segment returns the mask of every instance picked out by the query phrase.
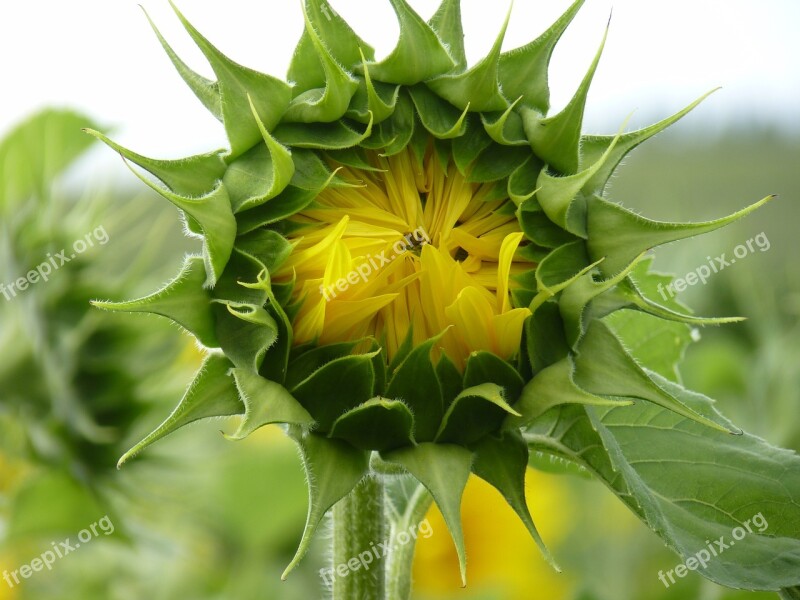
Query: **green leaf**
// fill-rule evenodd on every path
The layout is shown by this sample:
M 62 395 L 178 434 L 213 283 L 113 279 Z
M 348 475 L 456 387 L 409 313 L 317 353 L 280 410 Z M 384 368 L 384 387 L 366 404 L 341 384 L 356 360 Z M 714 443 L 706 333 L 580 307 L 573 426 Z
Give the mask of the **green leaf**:
M 157 28 L 147 12 L 143 7 L 142 9 L 163 48 L 181 77 L 195 95 L 212 115 L 220 121 L 223 121 L 222 100 L 218 83 L 207 79 L 190 69 L 174 51 Z
M 220 52 L 190 24 L 171 1 L 169 1 L 184 27 L 207 59 L 218 79 L 223 120 L 231 147 L 231 158 L 237 157 L 261 141 L 262 137 L 258 124 L 252 117 L 252 112 L 257 112 L 267 130 L 272 130 L 278 123 L 288 107 L 292 96 L 291 87 L 283 81 L 242 66 L 234 62 Z M 249 96 L 252 100 L 256 110 L 251 112 Z
M 584 0 L 577 0 L 554 24 L 537 39 L 519 48 L 503 53 L 499 60 L 499 78 L 503 91 L 507 98 L 522 98 L 523 105 L 528 106 L 545 115 L 549 109 L 548 68 L 553 51 L 560 38 L 584 3 Z
M 595 194 L 602 195 L 610 178 L 625 156 L 640 144 L 664 130 L 685 116 L 709 96 L 717 90 L 715 89 L 703 95 L 697 100 L 679 112 L 657 123 L 645 128 L 618 136 L 583 136 L 581 143 L 581 164 L 584 169 L 588 165 L 596 164 L 608 151 L 611 146 L 615 145 L 611 154 L 601 167 L 586 183 L 582 189 L 583 193 L 588 196 Z
M 587 245 L 591 258 L 595 260 L 605 257 L 600 270 L 607 276 L 612 276 L 623 270 L 643 252 L 657 246 L 719 229 L 747 215 L 776 196 L 769 196 L 733 214 L 716 220 L 694 223 L 675 223 L 654 221 L 647 219 L 616 204 L 596 196 L 588 202 L 587 226 L 588 236 Z
M 462 445 L 471 444 L 499 428 L 507 414 L 522 416 L 510 406 L 503 395 L 504 388 L 494 383 L 483 383 L 478 385 L 465 389 L 457 396 L 443 417 L 441 425 L 435 439 L 436 443 L 456 443 Z
M 640 514 L 648 525 L 685 560 L 723 538 L 729 547 L 711 558 L 699 573 L 722 585 L 735 588 L 775 591 L 800 584 L 800 458 L 793 452 L 776 448 L 751 435 L 731 436 L 713 431 L 652 404 L 638 404 L 630 407 L 611 409 L 590 408 L 589 414 L 615 467 L 622 473 L 632 494 L 641 507 Z M 684 393 L 684 401 L 713 422 L 721 419 L 708 399 L 698 394 Z M 742 540 L 732 540 L 735 527 L 745 528 Z M 746 521 L 753 531 L 747 532 Z
M 91 129 L 85 129 L 86 133 L 100 140 L 116 151 L 129 161 L 134 163 L 148 171 L 162 182 L 173 192 L 180 195 L 189 197 L 206 195 L 215 188 L 226 173 L 227 165 L 223 159 L 221 150 L 176 160 L 162 160 L 145 157 L 119 145 L 101 133 Z
M 311 416 L 292 396 L 284 387 L 277 383 L 264 378 L 248 369 L 232 369 L 237 389 L 245 408 L 245 413 L 238 430 L 227 438 L 235 440 L 240 440 L 245 438 L 261 427 L 276 423 L 296 425 L 302 427 L 310 427 L 314 425 L 314 420 Z
M 434 30 L 407 4 L 406 0 L 390 0 L 397 16 L 401 28 L 397 46 L 383 61 L 369 65 L 373 77 L 379 81 L 410 86 L 451 70 L 456 65 Z
M 374 392 L 375 375 L 372 363 L 373 353 L 347 356 L 333 360 L 318 369 L 307 378 L 290 390 L 293 396 L 308 410 L 318 423 L 320 432 L 328 432 L 337 418 L 347 411 L 361 404 L 372 397 Z
M 81 128 L 92 126 L 92 121 L 83 114 L 63 109 L 48 109 L 35 114 L 13 128 L 0 142 L 0 164 L 3 168 L 2 181 L 0 185 L 0 210 L 9 215 L 16 203 L 27 200 L 31 196 L 36 195 L 40 201 L 47 197 L 50 185 L 57 176 L 87 150 L 95 142 L 88 137 L 80 134 Z
M 417 85 L 408 89 L 417 111 L 420 120 L 426 129 L 435 137 L 439 139 L 450 139 L 463 135 L 466 127 L 465 119 L 469 108 L 458 110 L 438 96 L 424 85 Z
M 428 340 L 414 348 L 397 368 L 389 381 L 386 393 L 387 398 L 403 401 L 415 416 L 415 439 L 424 442 L 431 441 L 435 436 L 444 412 L 442 390 L 431 357 L 432 347 L 438 342 L 440 335 Z
M 502 45 L 507 29 L 511 13 L 510 7 L 506 19 L 496 40 L 488 54 L 475 65 L 466 71 L 445 74 L 425 82 L 427 86 L 451 104 L 462 110 L 470 108 L 474 111 L 504 111 L 509 105 L 508 100 L 504 97 L 499 85 L 498 76 L 498 68 Z
M 621 310 L 605 318 L 619 338 L 623 340 L 630 353 L 639 364 L 646 365 L 648 370 L 674 382 L 680 382 L 681 378 L 677 367 L 683 359 L 687 347 L 694 341 L 691 328 L 682 323 L 664 320 L 644 313 Z
M 587 73 L 572 99 L 562 111 L 554 116 L 544 117 L 542 112 L 523 106 L 521 113 L 526 134 L 534 152 L 553 169 L 564 174 L 572 174 L 578 172 L 581 134 L 584 111 L 588 93 L 605 45 L 608 30 L 607 28 L 602 43 Z
M 587 413 L 587 408 L 578 404 L 565 404 L 546 412 L 523 431 L 523 436 L 531 451 L 542 452 L 554 456 L 589 472 L 603 482 L 632 510 L 638 514 L 641 510 L 635 499 L 631 494 L 624 477 L 615 469 L 601 439 Z
M 475 458 L 472 469 L 475 474 L 497 489 L 520 518 L 547 561 L 557 572 L 561 571 L 543 541 L 535 525 L 527 505 L 525 491 L 525 476 L 527 469 L 529 455 L 528 446 L 518 431 L 507 431 L 501 437 L 487 436 L 474 448 Z
M 307 552 L 316 531 L 324 516 L 330 508 L 354 489 L 367 473 L 369 464 L 367 453 L 356 449 L 344 441 L 330 439 L 311 433 L 300 433 L 294 430 L 292 434 L 298 445 L 305 470 L 309 491 L 309 507 L 305 529 L 301 541 L 294 557 L 282 575 L 282 580 L 286 579 L 288 575 L 299 563 Z
M 521 416 L 510 415 L 506 419 L 504 429 L 516 429 L 528 426 L 553 407 L 566 404 L 601 405 L 605 406 L 618 405 L 630 405 L 632 401 L 606 398 L 594 395 L 578 387 L 573 380 L 574 364 L 572 358 L 568 356 L 541 370 L 527 383 L 522 391 L 520 401 L 514 406 Z
M 202 258 L 197 256 L 188 256 L 177 277 L 160 290 L 148 296 L 133 301 L 115 302 L 93 301 L 93 305 L 104 310 L 126 312 L 140 312 L 160 315 L 168 318 L 189 332 L 204 346 L 208 348 L 220 347 L 215 332 L 215 324 L 211 306 L 211 297 L 207 290 L 203 289 L 203 284 L 206 279 L 206 274 Z
M 460 511 L 462 495 L 470 474 L 473 453 L 460 446 L 445 444 L 423 443 L 415 447 L 403 448 L 383 455 L 383 460 L 401 465 L 429 491 L 441 511 L 455 544 L 459 559 L 462 582 L 466 586 L 466 555 L 464 545 Z
M 606 321 L 594 321 L 588 325 L 584 335 L 578 345 L 578 354 L 575 360 L 575 381 L 583 389 L 593 394 L 628 399 L 642 399 L 673 411 L 686 418 L 694 420 L 714 430 L 733 433 L 740 433 L 739 429 L 731 428 L 729 421 L 719 418 L 711 419 L 695 410 L 685 402 L 687 392 L 681 388 L 674 388 L 668 381 L 658 374 L 647 369 L 631 356 L 618 336 Z
M 155 442 L 188 424 L 201 419 L 242 414 L 243 408 L 233 378 L 228 375 L 232 365 L 225 357 L 213 354 L 208 356 L 177 407 L 160 426 L 120 458 L 118 465 L 120 467 Z
M 329 437 L 343 439 L 355 447 L 364 450 L 389 451 L 403 446 L 414 445 L 414 418 L 410 410 L 403 402 L 381 398 L 373 398 L 345 413 L 334 422 Z

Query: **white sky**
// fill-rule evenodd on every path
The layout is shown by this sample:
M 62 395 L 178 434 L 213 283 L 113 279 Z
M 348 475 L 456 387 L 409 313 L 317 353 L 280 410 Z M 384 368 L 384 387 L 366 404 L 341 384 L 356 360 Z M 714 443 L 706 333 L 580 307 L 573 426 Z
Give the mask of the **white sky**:
M 557 110 L 567 102 L 595 53 L 613 4 L 610 38 L 589 99 L 585 128 L 589 132 L 613 132 L 634 109 L 633 128 L 670 114 L 714 86 L 724 87 L 683 124 L 684 130 L 761 122 L 800 133 L 800 1 L 794 0 L 589 0 L 558 48 L 551 68 L 552 106 Z M 35 109 L 47 105 L 69 105 L 86 111 L 107 126 L 114 126 L 117 140 L 145 154 L 166 158 L 226 145 L 221 126 L 210 116 L 179 79 L 134 0 L 5 0 L 0 9 L 0 64 L 4 76 L 0 106 L 0 133 Z M 186 15 L 214 44 L 236 61 L 282 78 L 302 27 L 299 0 L 177 0 Z M 393 48 L 398 29 L 388 0 L 330 0 L 333 7 L 383 56 Z M 468 55 L 472 63 L 490 48 L 505 15 L 507 1 L 463 0 Z M 538 36 L 569 4 L 569 0 L 517 0 L 504 48 L 516 47 Z M 140 0 L 173 46 L 196 70 L 210 76 L 210 70 L 171 12 L 167 0 Z M 439 0 L 409 0 L 425 19 L 433 13 Z

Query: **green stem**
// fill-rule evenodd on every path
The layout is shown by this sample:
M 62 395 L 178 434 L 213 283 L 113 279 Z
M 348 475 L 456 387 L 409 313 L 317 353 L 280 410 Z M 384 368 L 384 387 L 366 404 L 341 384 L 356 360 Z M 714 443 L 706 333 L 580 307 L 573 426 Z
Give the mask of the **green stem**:
M 387 539 L 383 483 L 379 477 L 366 477 L 351 493 L 333 507 L 333 577 L 332 600 L 385 600 L 385 573 L 386 563 L 379 551 L 380 544 Z
M 432 502 L 432 496 L 422 485 L 418 485 L 408 501 L 402 514 L 397 514 L 392 521 L 391 544 L 392 548 L 386 568 L 386 600 L 408 600 L 411 594 L 412 584 L 412 567 L 416 543 L 416 533 Z M 410 536 L 407 543 L 398 543 L 398 535 L 403 532 L 408 533 L 412 531 L 415 535 Z

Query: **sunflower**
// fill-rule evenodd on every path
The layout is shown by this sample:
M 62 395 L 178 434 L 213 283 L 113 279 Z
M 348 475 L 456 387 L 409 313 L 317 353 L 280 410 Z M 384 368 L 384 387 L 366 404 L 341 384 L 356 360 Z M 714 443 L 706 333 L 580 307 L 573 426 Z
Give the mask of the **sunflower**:
M 498 489 L 550 560 L 527 508 L 524 485 L 530 428 L 564 405 L 614 408 L 642 400 L 718 431 L 739 432 L 724 419 L 685 400 L 660 364 L 673 355 L 670 347 L 648 367 L 632 356 L 623 338 L 625 314 L 637 313 L 676 324 L 676 348 L 692 326 L 736 320 L 694 318 L 677 301 L 659 302 L 652 289 L 666 280 L 649 269 L 648 249 L 722 227 L 765 203 L 769 197 L 731 216 L 703 223 L 662 223 L 646 219 L 603 197 L 607 182 L 627 152 L 687 114 L 700 100 L 673 116 L 643 130 L 606 136 L 581 135 L 584 105 L 603 45 L 569 104 L 550 115 L 547 71 L 552 50 L 584 1 L 578 0 L 541 37 L 518 49 L 501 52 L 507 22 L 487 56 L 471 67 L 466 61 L 459 1 L 445 0 L 427 23 L 403 0 L 391 0 L 401 29 L 397 47 L 383 60 L 324 1 L 303 0 L 305 27 L 289 68 L 288 83 L 237 64 L 225 56 L 175 10 L 216 74 L 215 82 L 199 75 L 180 59 L 154 26 L 156 34 L 181 77 L 226 130 L 230 148 L 177 160 L 152 159 L 134 153 L 97 132 L 90 132 L 157 179 L 133 171 L 180 210 L 190 234 L 203 239 L 203 255 L 189 256 L 177 278 L 155 294 L 131 302 L 98 304 L 105 309 L 156 313 L 173 319 L 208 349 L 208 358 L 177 408 L 160 427 L 123 457 L 120 465 L 177 428 L 202 418 L 241 415 L 240 427 L 228 437 L 240 439 L 264 425 L 279 423 L 299 446 L 309 482 L 310 504 L 306 529 L 288 573 L 302 557 L 324 515 L 334 507 L 334 567 L 343 565 L 382 535 L 395 536 L 436 502 L 455 541 L 463 580 L 466 561 L 459 514 L 462 493 L 471 473 Z M 412 548 L 377 559 L 381 567 L 331 571 L 335 598 L 408 596 Z

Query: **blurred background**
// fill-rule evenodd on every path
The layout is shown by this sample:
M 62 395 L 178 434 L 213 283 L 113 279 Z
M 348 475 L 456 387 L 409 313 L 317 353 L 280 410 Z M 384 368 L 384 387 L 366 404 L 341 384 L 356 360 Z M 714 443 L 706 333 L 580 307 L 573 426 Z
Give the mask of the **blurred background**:
M 232 430 L 227 422 L 201 423 L 182 430 L 118 472 L 114 466 L 120 454 L 159 423 L 175 405 L 201 358 L 189 337 L 159 318 L 101 313 L 89 307 L 91 298 L 121 299 L 149 293 L 175 274 L 183 254 L 199 248 L 184 236 L 175 210 L 135 181 L 113 152 L 91 144 L 79 127 L 113 130 L 116 140 L 147 155 L 167 158 L 224 146 L 224 133 L 177 77 L 134 1 L 6 2 L 0 10 L 0 54 L 6 83 L 0 115 L 0 283 L 7 283 L 101 226 L 108 237 L 9 301 L 0 294 L 0 572 L 12 571 L 108 514 L 116 528 L 12 588 L 0 580 L 1 600 L 255 599 L 306 600 L 321 597 L 318 570 L 324 566 L 324 538 L 285 583 L 278 579 L 299 539 L 306 513 L 305 483 L 296 451 L 275 427 L 265 429 L 243 442 L 225 442 L 218 430 Z M 633 110 L 632 129 L 670 115 L 709 89 L 724 86 L 684 120 L 634 152 L 612 182 L 609 196 L 654 219 L 693 220 L 722 216 L 773 192 L 781 197 L 730 228 L 657 251 L 656 267 L 681 277 L 760 234 L 769 242 L 679 296 L 700 315 L 745 315 L 746 322 L 698 332 L 703 341 L 689 348 L 682 371 L 686 385 L 719 400 L 719 408 L 746 430 L 779 445 L 800 450 L 800 426 L 796 418 L 800 385 L 800 273 L 796 227 L 800 218 L 800 3 L 794 1 L 616 0 L 608 45 L 588 101 L 586 132 L 613 133 Z M 460 589 L 455 552 L 437 512 L 429 514 L 434 534 L 420 543 L 415 568 L 418 600 L 757 600 L 775 595 L 726 591 L 691 574 L 666 590 L 656 576 L 679 561 L 601 485 L 556 466 L 528 473 L 531 512 L 565 572 L 554 574 L 497 493 L 476 480 L 469 483 L 463 509 L 469 558 L 468 589 Z M 302 27 L 298 3 L 193 0 L 180 5 L 196 26 L 235 61 L 282 76 Z M 566 104 L 600 43 L 612 2 L 590 0 L 556 51 L 551 69 L 554 111 Z M 397 29 L 387 2 L 332 0 L 331 4 L 381 53 L 390 51 Z M 538 35 L 568 6 L 568 1 L 517 0 L 505 45 L 511 49 Z M 464 0 L 468 54 L 474 61 L 488 49 L 505 16 L 505 7 Z M 209 73 L 164 0 L 142 2 L 176 50 L 201 73 Z M 436 1 L 410 0 L 424 18 L 434 13 Z

